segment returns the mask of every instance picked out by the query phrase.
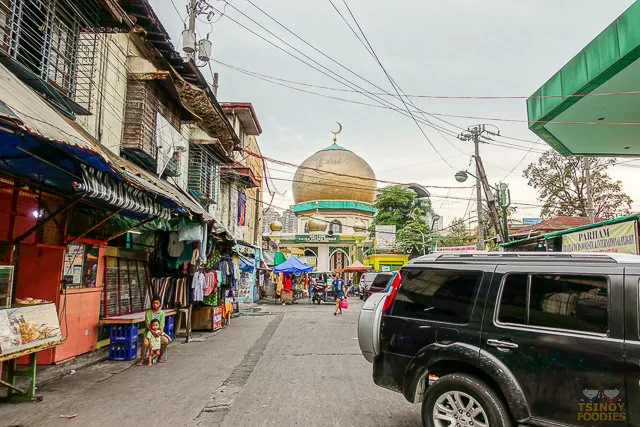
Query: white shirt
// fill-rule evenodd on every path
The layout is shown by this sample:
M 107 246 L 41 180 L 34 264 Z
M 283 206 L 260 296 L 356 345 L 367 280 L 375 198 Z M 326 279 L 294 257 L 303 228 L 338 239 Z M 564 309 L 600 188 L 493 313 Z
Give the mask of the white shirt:
M 202 272 L 198 271 L 194 274 L 192 282 L 193 296 L 193 301 L 203 301 L 204 296 L 203 291 L 206 286 L 206 281 L 205 276 Z

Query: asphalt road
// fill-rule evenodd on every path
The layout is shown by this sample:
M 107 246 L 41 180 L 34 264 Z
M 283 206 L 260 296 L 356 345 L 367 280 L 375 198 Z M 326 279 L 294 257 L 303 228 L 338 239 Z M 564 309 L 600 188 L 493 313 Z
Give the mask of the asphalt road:
M 421 427 L 419 405 L 409 404 L 401 395 L 375 386 L 371 378 L 371 365 L 360 355 L 356 329 L 361 301 L 351 298 L 350 307 L 342 316 L 333 316 L 333 305 L 262 306 L 259 316 L 244 316 L 233 320 L 231 326 L 215 334 L 202 334 L 203 341 L 187 344 L 174 343 L 170 346 L 168 363 L 151 367 L 136 367 L 124 362 L 105 362 L 45 386 L 38 390 L 44 399 L 41 403 L 0 404 L 0 426 L 137 426 L 141 425 L 178 426 L 388 426 Z M 73 418 L 61 418 L 61 415 L 77 415 Z

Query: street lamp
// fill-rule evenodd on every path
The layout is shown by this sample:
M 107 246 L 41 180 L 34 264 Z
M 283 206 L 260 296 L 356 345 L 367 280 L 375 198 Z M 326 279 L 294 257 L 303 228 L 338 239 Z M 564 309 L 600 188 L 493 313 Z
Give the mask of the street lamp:
M 507 183 L 501 183 L 497 186 L 488 186 L 500 196 L 500 207 L 502 211 L 503 219 L 503 233 L 505 242 L 508 242 L 508 216 L 507 218 L 508 208 L 511 204 L 510 191 Z M 470 175 L 476 178 L 478 177 L 465 170 L 463 171 L 458 171 L 455 175 L 456 181 L 462 183 L 466 181 Z M 488 201 L 493 201 L 493 197 L 491 193 L 487 191 L 486 193 Z M 480 227 L 480 213 L 478 213 L 479 220 L 478 222 Z
M 430 251 L 433 253 L 435 251 L 435 247 L 433 239 L 433 229 L 435 225 L 436 222 L 440 220 L 440 216 L 436 214 L 432 218 L 431 226 L 429 231 L 430 237 Z
M 423 255 L 426 255 L 426 249 L 425 236 L 423 232 L 421 230 L 417 229 L 415 230 L 417 231 L 421 234 L 422 238 L 422 243 Z

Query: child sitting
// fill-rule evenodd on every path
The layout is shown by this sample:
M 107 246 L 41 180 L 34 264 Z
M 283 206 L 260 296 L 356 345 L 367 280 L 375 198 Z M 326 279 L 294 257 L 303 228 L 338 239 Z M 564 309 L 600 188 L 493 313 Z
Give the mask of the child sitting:
M 148 365 L 152 366 L 153 362 L 153 358 L 160 356 L 161 340 L 162 336 L 166 337 L 169 342 L 173 341 L 165 332 L 158 333 L 160 323 L 158 319 L 153 319 L 150 323 L 151 331 L 147 332 L 146 336 L 142 339 L 148 340 L 148 345 L 149 349 L 148 356 L 141 354 L 140 360 L 136 364 L 137 366 L 141 366 L 145 357 L 148 357 Z

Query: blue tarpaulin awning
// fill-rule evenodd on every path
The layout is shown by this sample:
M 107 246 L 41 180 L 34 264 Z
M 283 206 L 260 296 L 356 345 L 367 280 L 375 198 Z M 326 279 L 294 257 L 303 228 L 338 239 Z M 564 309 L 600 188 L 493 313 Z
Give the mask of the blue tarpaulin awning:
M 240 263 L 240 270 L 246 272 L 253 272 L 254 268 L 252 264 L 251 260 L 248 259 L 241 256 L 239 257 Z
M 302 262 L 295 256 L 291 256 L 291 257 L 284 262 L 285 263 L 280 264 L 273 269 L 274 273 L 281 273 L 288 272 L 298 274 L 312 271 L 313 267 Z

